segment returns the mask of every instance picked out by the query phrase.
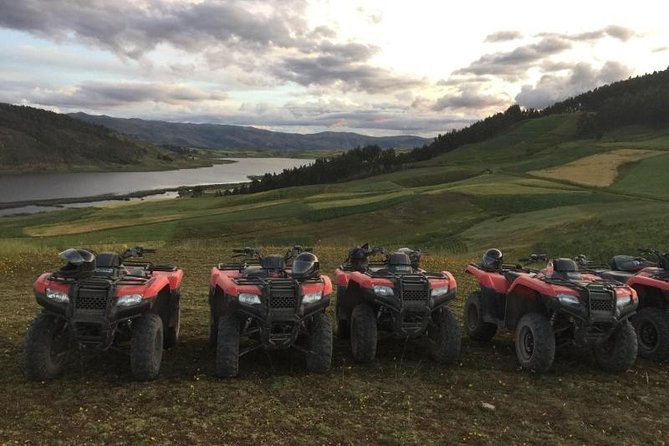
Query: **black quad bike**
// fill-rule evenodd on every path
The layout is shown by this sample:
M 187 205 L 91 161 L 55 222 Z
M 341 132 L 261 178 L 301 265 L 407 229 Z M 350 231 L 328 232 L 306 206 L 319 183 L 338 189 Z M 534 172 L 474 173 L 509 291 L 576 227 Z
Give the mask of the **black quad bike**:
M 625 371 L 634 364 L 637 354 L 637 337 L 629 318 L 634 315 L 638 302 L 637 294 L 631 287 L 590 274 L 580 272 L 574 260 L 565 258 L 548 259 L 546 255 L 532 255 L 525 263 L 547 262 L 545 269 L 535 270 L 519 265 L 504 265 L 501 250 L 491 249 L 485 253 L 480 264 L 470 264 L 465 271 L 475 276 L 480 285 L 480 290 L 469 295 L 464 308 L 465 327 L 470 338 L 479 341 L 488 341 L 494 336 L 499 328 L 515 331 L 515 347 L 518 360 L 523 368 L 538 372 L 546 372 L 554 361 L 556 345 L 571 344 L 590 347 L 599 366 L 606 371 Z
M 329 277 L 320 274 L 318 258 L 309 250 L 296 245 L 284 255 L 263 255 L 255 248 L 233 249 L 233 256 L 241 259 L 219 264 L 211 270 L 209 299 L 210 311 L 210 343 L 216 346 L 216 374 L 220 377 L 235 377 L 238 373 L 240 357 L 259 348 L 268 350 L 294 348 L 306 353 L 306 368 L 313 372 L 324 372 L 330 369 L 332 357 L 332 331 L 330 321 L 325 312 L 330 300 L 332 285 Z M 249 340 L 251 345 L 240 344 L 245 339 Z
M 669 360 L 669 253 L 662 253 L 655 249 L 641 249 L 640 256 L 618 255 L 613 257 L 608 267 L 599 267 L 587 266 L 596 274 L 608 279 L 625 283 L 636 291 L 639 299 L 638 311 L 631 319 L 637 333 L 639 345 L 639 356 L 656 361 L 664 361 Z
M 146 262 L 129 262 L 130 257 L 140 257 L 155 250 L 134 247 L 122 253 L 104 252 L 97 254 L 85 249 L 68 249 L 59 254 L 66 264 L 57 271 L 44 273 L 34 282 L 34 290 L 37 302 L 44 308 L 30 326 L 25 339 L 25 370 L 28 377 L 34 380 L 48 380 L 61 372 L 72 352 L 86 349 L 107 350 L 114 348 L 129 352 L 132 375 L 139 380 L 155 379 L 159 373 L 164 347 L 174 346 L 178 339 L 180 323 L 180 287 L 184 271 L 172 265 L 156 265 Z
M 370 362 L 376 357 L 378 331 L 382 330 L 398 338 L 414 338 L 428 335 L 430 356 L 437 362 L 447 364 L 454 362 L 460 354 L 461 334 L 459 324 L 447 305 L 456 298 L 457 282 L 450 272 L 426 272 L 420 268 L 421 251 L 404 248 L 387 255 L 382 248 L 371 248 L 366 244 L 351 249 L 345 262 L 336 270 L 337 296 L 336 312 L 338 323 L 338 335 L 342 338 L 349 338 L 353 357 L 358 362 Z M 382 261 L 369 261 L 379 254 L 384 256 Z

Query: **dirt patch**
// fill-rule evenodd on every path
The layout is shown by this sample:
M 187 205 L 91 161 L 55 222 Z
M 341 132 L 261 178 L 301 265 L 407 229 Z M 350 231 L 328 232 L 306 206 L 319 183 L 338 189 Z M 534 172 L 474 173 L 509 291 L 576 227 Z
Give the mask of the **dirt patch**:
M 588 156 L 560 166 L 546 169 L 528 172 L 528 173 L 539 177 L 563 180 L 582 185 L 597 187 L 607 187 L 613 184 L 619 175 L 619 169 L 626 164 L 636 162 L 640 160 L 661 154 L 666 152 L 661 151 L 637 149 L 621 149 L 605 153 Z

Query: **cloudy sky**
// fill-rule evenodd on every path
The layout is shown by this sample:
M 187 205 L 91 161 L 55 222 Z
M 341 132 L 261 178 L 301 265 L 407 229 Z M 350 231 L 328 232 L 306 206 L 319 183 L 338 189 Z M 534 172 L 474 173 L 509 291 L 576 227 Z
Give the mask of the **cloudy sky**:
M 0 0 L 0 102 L 31 105 L 62 112 L 82 111 L 93 114 L 186 122 L 249 125 L 272 130 L 309 133 L 326 130 L 349 131 L 373 135 L 413 134 L 431 136 L 458 128 L 515 104 L 537 108 L 607 83 L 669 67 L 669 29 L 656 1 L 529 1 L 357 0 Z

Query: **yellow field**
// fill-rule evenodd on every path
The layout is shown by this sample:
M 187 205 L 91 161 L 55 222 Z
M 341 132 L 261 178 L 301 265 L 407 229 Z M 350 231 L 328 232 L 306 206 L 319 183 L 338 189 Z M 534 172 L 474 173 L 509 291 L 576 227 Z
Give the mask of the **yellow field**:
M 661 151 L 637 149 L 618 149 L 610 152 L 588 156 L 560 166 L 546 169 L 528 172 L 528 173 L 539 177 L 563 180 L 582 185 L 596 187 L 607 187 L 613 184 L 617 177 L 619 170 L 622 165 L 665 153 Z

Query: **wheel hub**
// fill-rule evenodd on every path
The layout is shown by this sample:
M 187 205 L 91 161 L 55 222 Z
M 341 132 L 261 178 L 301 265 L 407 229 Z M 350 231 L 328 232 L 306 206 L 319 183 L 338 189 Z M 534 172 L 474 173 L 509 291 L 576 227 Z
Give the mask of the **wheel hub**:
M 646 322 L 641 324 L 638 328 L 639 340 L 648 350 L 654 350 L 657 346 L 659 340 L 658 333 L 656 327 L 650 323 Z
M 532 331 L 525 326 L 521 334 L 522 346 L 522 350 L 526 358 L 530 358 L 532 356 L 534 349 L 534 337 Z

